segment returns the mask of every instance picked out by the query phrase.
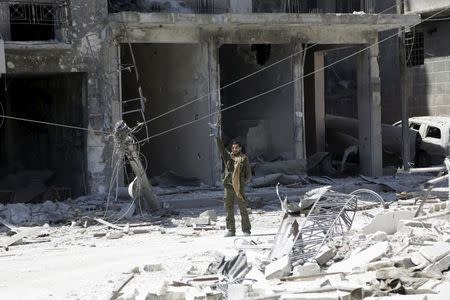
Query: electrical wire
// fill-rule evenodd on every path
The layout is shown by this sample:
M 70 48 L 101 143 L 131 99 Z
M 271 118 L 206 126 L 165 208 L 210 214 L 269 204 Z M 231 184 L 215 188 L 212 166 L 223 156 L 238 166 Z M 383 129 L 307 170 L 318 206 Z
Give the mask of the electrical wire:
M 110 133 L 105 131 L 75 126 L 58 123 L 55 123 L 42 121 L 30 119 L 21 118 L 17 117 L 9 116 L 2 114 L 0 117 L 1 117 L 5 119 L 21 121 L 26 122 L 39 124 L 65 128 L 81 130 L 96 133 L 110 135 Z
M 296 78 L 283 84 L 251 97 L 232 105 L 209 114 L 192 121 L 188 122 L 164 131 L 153 135 L 138 142 L 140 143 L 147 141 L 171 132 L 180 128 L 196 123 L 205 119 L 209 117 L 231 109 L 273 92 L 278 90 L 291 84 L 299 80 L 310 76 L 323 71 L 337 64 L 361 53 L 385 41 L 398 36 L 398 31 L 396 33 L 369 46 L 357 51 L 356 52 L 334 62 L 330 64 L 316 70 L 310 73 Z M 434 14 L 430 17 L 415 24 L 400 30 L 400 32 L 412 28 L 433 17 L 442 13 L 450 8 L 450 6 Z

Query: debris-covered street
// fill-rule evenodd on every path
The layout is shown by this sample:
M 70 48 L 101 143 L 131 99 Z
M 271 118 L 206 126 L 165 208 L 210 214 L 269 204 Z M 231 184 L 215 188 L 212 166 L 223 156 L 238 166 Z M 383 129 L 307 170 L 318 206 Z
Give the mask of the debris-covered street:
M 0 299 L 141 300 L 400 300 L 450 300 L 450 0 L 17 0 L 0 0 Z
M 361 200 L 350 230 L 324 241 L 317 256 L 305 263 L 295 266 L 283 256 L 275 260 L 269 260 L 284 213 L 274 190 L 266 197 L 252 201 L 250 217 L 253 227 L 252 237 L 245 237 L 238 231 L 236 237 L 223 237 L 224 211 L 222 206 L 191 209 L 167 209 L 151 216 L 137 216 L 112 224 L 102 218 L 105 207 L 101 195 L 56 204 L 51 202 L 31 205 L 30 211 L 48 211 L 48 223 L 41 226 L 30 226 L 31 218 L 14 207 L 20 204 L 1 206 L 0 213 L 13 221 L 22 216 L 25 227 L 11 225 L 3 218 L 0 259 L 2 267 L 0 294 L 7 299 L 225 299 L 330 299 L 365 299 L 369 297 L 404 295 L 405 299 L 447 299 L 450 283 L 447 273 L 450 267 L 450 227 L 447 201 L 429 194 L 426 203 L 421 207 L 421 198 L 426 193 L 397 193 L 386 186 L 372 184 L 360 178 L 342 180 L 336 180 L 331 190 L 355 190 L 368 187 L 379 190 L 386 204 L 381 205 L 374 199 Z M 433 176 L 417 174 L 386 177 L 382 179 L 414 190 Z M 301 187 L 280 189 L 292 195 L 323 186 L 307 184 Z M 111 204 L 110 217 L 123 210 L 121 201 Z M 71 213 L 62 218 L 56 213 L 59 205 Z M 300 197 L 290 196 L 288 207 L 298 205 Z M 413 217 L 420 206 L 421 212 L 418 217 Z M 198 197 L 198 193 L 191 193 L 190 197 Z M 229 263 L 228 267 L 221 266 L 224 261 Z M 306 218 L 302 213 L 298 220 Z M 9 237 L 11 232 L 18 233 Z

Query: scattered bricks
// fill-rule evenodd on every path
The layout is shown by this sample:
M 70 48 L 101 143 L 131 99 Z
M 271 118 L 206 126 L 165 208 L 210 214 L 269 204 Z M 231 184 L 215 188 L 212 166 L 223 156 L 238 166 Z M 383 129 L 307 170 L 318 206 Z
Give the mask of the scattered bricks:
M 394 262 L 393 262 L 389 260 L 383 260 L 385 261 L 381 261 L 370 263 L 368 264 L 366 270 L 369 271 L 375 271 L 381 269 L 389 268 L 394 267 Z
M 124 235 L 124 233 L 120 231 L 111 231 L 106 234 L 106 238 L 109 239 L 119 239 L 123 237 Z
M 211 209 L 201 213 L 199 216 L 199 218 L 209 218 L 210 221 L 212 221 L 216 222 L 217 220 L 217 215 L 215 210 Z
M 286 255 L 276 260 L 269 263 L 265 268 L 265 273 L 266 279 L 275 279 L 284 277 L 289 275 L 291 271 L 291 265 L 289 257 Z
M 334 253 L 328 246 L 323 246 L 319 252 L 315 259 L 316 261 L 319 265 L 323 266 L 334 257 L 335 254 Z
M 413 219 L 415 213 L 413 211 L 403 210 L 397 211 L 390 211 L 378 214 L 374 218 L 371 223 L 363 228 L 363 232 L 367 234 L 372 233 L 379 231 L 383 231 L 388 234 L 393 234 L 397 231 L 397 227 L 400 220 L 409 220 Z
M 381 258 L 390 248 L 389 242 L 381 242 L 374 245 L 343 261 L 334 264 L 329 268 L 327 272 L 331 273 L 338 272 L 352 272 L 353 269 L 358 267 L 361 268 L 365 268 L 367 264 L 368 264 Z
M 385 232 L 381 231 L 378 231 L 372 235 L 371 238 L 372 241 L 387 241 L 388 239 L 387 234 Z
M 431 246 L 424 246 L 419 248 L 419 252 L 429 261 L 432 262 L 436 262 L 450 253 L 450 243 L 442 242 L 438 242 Z
M 305 263 L 304 265 L 296 266 L 293 271 L 294 276 L 305 276 L 316 275 L 321 273 L 321 270 L 318 264 L 316 263 Z
M 150 265 L 145 265 L 143 268 L 144 271 L 149 272 L 154 272 L 163 271 L 163 268 L 161 264 L 148 264 Z

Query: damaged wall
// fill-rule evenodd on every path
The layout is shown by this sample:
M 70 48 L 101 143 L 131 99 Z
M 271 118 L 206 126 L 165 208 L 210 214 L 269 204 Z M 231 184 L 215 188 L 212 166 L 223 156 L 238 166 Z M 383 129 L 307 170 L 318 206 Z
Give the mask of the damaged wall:
M 70 34 L 64 42 L 51 41 L 27 42 L 5 42 L 7 74 L 15 75 L 26 74 L 30 76 L 44 74 L 77 73 L 81 72 L 86 73 L 85 87 L 87 91 L 86 102 L 86 124 L 90 129 L 106 131 L 111 131 L 112 120 L 118 120 L 119 104 L 119 97 L 117 89 L 118 75 L 117 71 L 118 67 L 117 50 L 112 39 L 111 30 L 103 22 L 107 16 L 107 6 L 104 0 L 87 1 L 77 0 L 71 0 L 69 6 L 69 27 Z M 87 164 L 88 192 L 106 192 L 111 172 L 110 165 L 112 146 L 108 137 L 103 134 L 90 132 L 87 136 L 86 141 L 85 153 Z M 2 31 L 7 29 L 3 26 Z
M 410 67 L 407 70 L 413 83 L 411 87 L 410 110 L 410 116 L 439 115 L 450 115 L 450 39 L 447 37 L 450 30 L 450 21 L 436 21 L 434 22 L 428 22 L 416 28 L 416 32 L 422 32 L 424 40 L 424 64 Z

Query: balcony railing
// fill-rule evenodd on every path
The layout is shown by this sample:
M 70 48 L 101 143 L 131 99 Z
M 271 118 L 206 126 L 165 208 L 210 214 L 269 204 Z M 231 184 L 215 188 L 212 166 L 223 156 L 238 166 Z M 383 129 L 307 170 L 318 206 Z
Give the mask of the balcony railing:
M 247 13 L 251 12 L 256 13 L 352 13 L 355 11 L 363 11 L 367 13 L 374 13 L 375 9 L 375 0 L 329 0 L 325 1 L 309 0 L 109 0 L 109 9 L 110 13 L 114 13 L 124 11 L 131 11 L 153 13 L 185 13 L 208 14 L 239 13 Z

